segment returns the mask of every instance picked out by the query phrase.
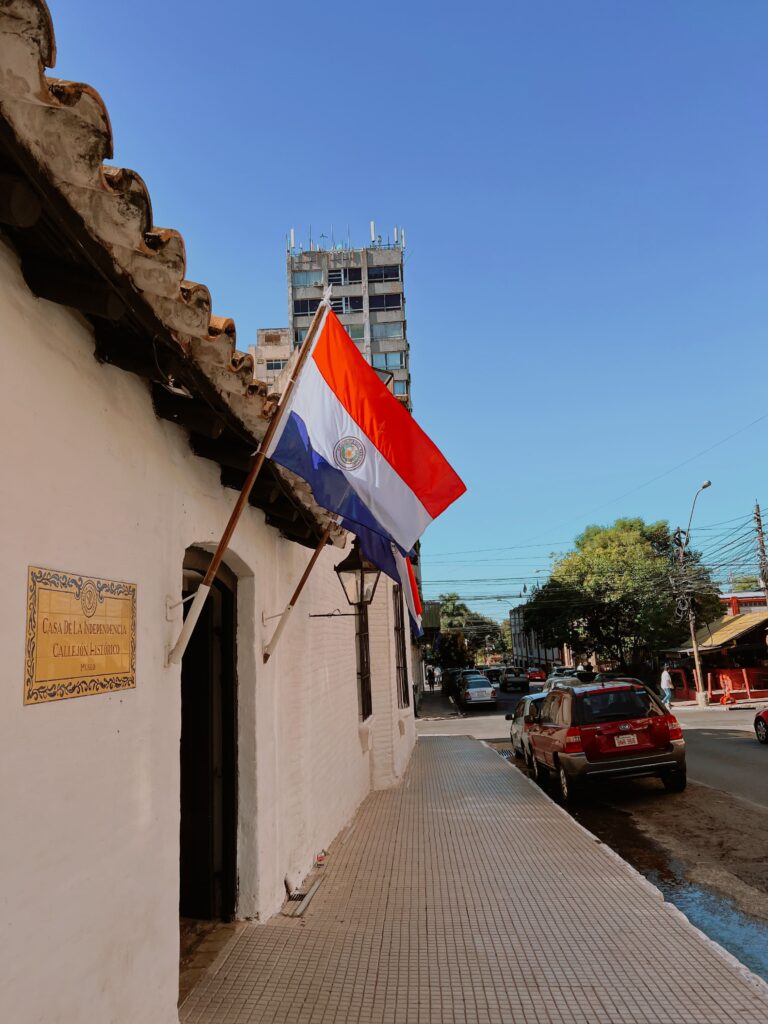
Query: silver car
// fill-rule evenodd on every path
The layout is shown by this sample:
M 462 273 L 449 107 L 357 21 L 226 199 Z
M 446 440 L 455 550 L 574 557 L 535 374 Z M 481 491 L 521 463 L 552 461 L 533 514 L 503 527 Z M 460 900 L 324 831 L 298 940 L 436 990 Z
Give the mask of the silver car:
M 497 699 L 497 690 L 484 675 L 478 674 L 474 675 L 466 674 L 461 681 L 458 698 L 465 710 L 470 706 L 483 705 L 496 705 Z
M 531 723 L 527 719 L 532 705 L 541 702 L 546 695 L 542 693 L 525 694 L 516 706 L 514 713 L 506 715 L 506 720 L 510 722 L 510 741 L 515 757 L 529 763 L 532 755 L 528 739 L 528 727 Z

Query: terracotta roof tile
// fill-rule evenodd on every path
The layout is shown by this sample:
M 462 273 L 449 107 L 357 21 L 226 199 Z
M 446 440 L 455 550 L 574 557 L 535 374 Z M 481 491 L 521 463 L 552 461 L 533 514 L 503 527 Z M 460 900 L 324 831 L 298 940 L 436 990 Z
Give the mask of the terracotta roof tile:
M 51 19 L 45 0 L 0 0 L 0 45 L 3 70 L 0 74 L 0 109 L 19 139 L 58 189 L 81 216 L 89 233 L 111 254 L 117 269 L 128 277 L 183 350 L 192 354 L 210 377 L 225 396 L 240 395 L 238 413 L 258 437 L 263 433 L 263 417 L 258 390 L 250 387 L 253 377 L 251 356 L 237 352 L 234 320 L 212 315 L 210 293 L 205 285 L 185 280 L 186 258 L 183 239 L 176 230 L 154 226 L 150 195 L 142 178 L 133 170 L 103 165 L 113 155 L 112 130 L 108 111 L 99 93 L 89 85 L 45 77 L 44 68 L 54 65 L 55 45 Z M 223 367 L 231 379 L 219 372 Z
M 56 50 L 51 15 L 44 0 L 0 0 L 0 111 L 18 139 L 48 179 L 81 217 L 86 230 L 109 254 L 117 272 L 126 276 L 182 351 L 195 361 L 237 418 L 257 440 L 262 437 L 276 404 L 265 383 L 254 380 L 253 357 L 236 349 L 236 331 L 233 319 L 211 314 L 211 296 L 206 285 L 187 281 L 185 244 L 179 231 L 154 225 L 150 194 L 144 181 L 136 171 L 103 164 L 113 153 L 112 127 L 106 105 L 97 91 L 89 85 L 46 77 L 45 69 L 54 67 Z M 281 471 L 301 500 L 321 520 L 328 515 L 316 507 L 306 483 Z

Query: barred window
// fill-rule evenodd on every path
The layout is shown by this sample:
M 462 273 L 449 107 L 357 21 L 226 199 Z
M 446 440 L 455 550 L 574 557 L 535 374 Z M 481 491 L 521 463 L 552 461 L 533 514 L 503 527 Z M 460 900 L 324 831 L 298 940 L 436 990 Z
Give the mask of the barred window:
M 363 312 L 363 296 L 344 296 L 331 299 L 331 307 L 337 315 L 341 315 L 359 312 Z
M 362 277 L 362 273 L 361 268 L 340 268 L 338 269 L 329 270 L 328 275 L 329 284 L 340 286 L 361 283 Z
M 356 620 L 356 640 L 359 717 L 363 721 L 372 715 L 371 675 L 368 620 L 368 610 L 366 605 L 357 605 Z
M 407 668 L 406 638 L 404 616 L 402 586 L 396 585 L 393 589 L 395 646 L 396 650 L 396 666 L 398 707 L 403 708 L 410 706 L 410 698 Z

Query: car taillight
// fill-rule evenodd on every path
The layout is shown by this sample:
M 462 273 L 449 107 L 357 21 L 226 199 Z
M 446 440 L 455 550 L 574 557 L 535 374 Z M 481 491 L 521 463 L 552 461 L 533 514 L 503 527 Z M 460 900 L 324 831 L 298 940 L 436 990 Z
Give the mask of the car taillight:
M 571 728 L 567 729 L 565 736 L 565 745 L 567 752 L 576 753 L 583 752 L 582 738 L 579 728 Z
M 669 715 L 665 717 L 669 730 L 669 736 L 670 740 L 679 739 L 683 739 L 683 734 L 682 729 L 678 721 L 674 715 Z
M 470 691 L 466 690 L 465 689 L 463 696 L 464 699 L 466 700 L 470 699 Z
M 492 698 L 496 697 L 496 690 L 492 688 L 491 691 L 491 696 Z

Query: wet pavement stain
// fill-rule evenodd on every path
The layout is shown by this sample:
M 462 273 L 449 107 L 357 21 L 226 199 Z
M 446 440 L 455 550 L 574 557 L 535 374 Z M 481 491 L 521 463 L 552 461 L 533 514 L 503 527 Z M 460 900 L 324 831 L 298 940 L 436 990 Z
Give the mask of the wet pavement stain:
M 607 804 L 595 802 L 585 804 L 571 811 L 574 818 L 594 835 L 609 846 L 660 890 L 667 901 L 677 907 L 701 931 L 728 951 L 757 975 L 768 981 L 768 926 L 765 921 L 751 917 L 737 908 L 732 901 L 687 879 L 685 865 L 682 861 L 670 857 L 663 847 L 644 834 L 634 823 L 630 813 Z
M 660 890 L 665 900 L 675 906 L 702 932 L 729 952 L 757 975 L 768 981 L 768 920 L 748 914 L 725 895 L 691 881 L 687 873 L 701 852 L 691 847 L 688 862 L 682 857 L 676 857 L 639 827 L 632 811 L 623 809 L 608 801 L 615 799 L 624 801 L 637 812 L 653 803 L 655 782 L 644 780 L 609 786 L 596 786 L 577 806 L 567 809 L 580 824 L 623 858 Z M 508 761 L 527 774 L 520 761 L 515 761 L 508 743 L 500 742 L 491 744 Z M 686 800 L 686 794 L 671 798 L 679 801 Z M 545 789 L 556 800 L 555 795 L 546 784 Z M 668 801 L 671 797 L 659 794 L 660 799 Z M 761 851 L 755 850 L 756 858 L 761 859 Z

